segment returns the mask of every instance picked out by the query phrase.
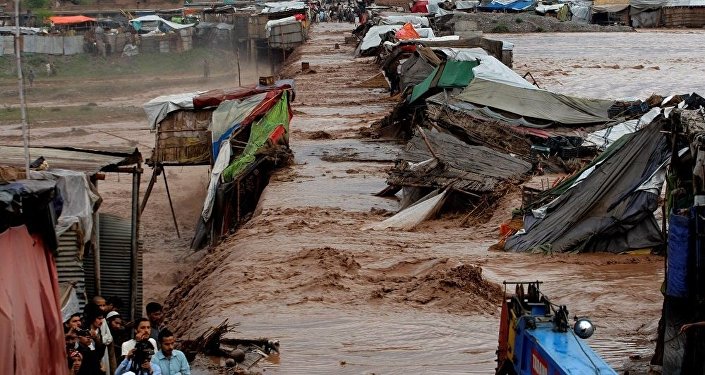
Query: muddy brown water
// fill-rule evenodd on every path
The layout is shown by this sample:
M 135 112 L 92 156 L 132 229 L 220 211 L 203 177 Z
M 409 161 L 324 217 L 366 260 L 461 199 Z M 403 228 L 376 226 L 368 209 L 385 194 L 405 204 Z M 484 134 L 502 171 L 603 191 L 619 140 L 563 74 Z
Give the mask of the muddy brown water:
M 557 303 L 567 305 L 571 316 L 587 316 L 596 324 L 596 334 L 587 342 L 615 368 L 620 369 L 633 358 L 649 358 L 653 350 L 653 339 L 662 301 L 659 290 L 663 275 L 663 258 L 652 256 L 600 254 L 570 255 L 510 254 L 486 250 L 497 241 L 497 227 L 521 201 L 518 193 L 512 190 L 498 205 L 490 222 L 469 228 L 460 227 L 457 216 L 432 221 L 411 232 L 362 231 L 364 225 L 383 220 L 398 209 L 398 200 L 372 196 L 385 186 L 386 171 L 400 145 L 359 139 L 358 130 L 387 113 L 391 104 L 383 90 L 358 88 L 354 85 L 378 73 L 371 59 L 354 59 L 351 47 L 341 44 L 350 26 L 343 24 L 315 25 L 309 43 L 300 49 L 297 59 L 290 62 L 289 73 L 297 74 L 301 61 L 309 61 L 315 74 L 298 75 L 291 144 L 297 159 L 292 167 L 276 172 L 261 199 L 259 215 L 200 263 L 209 271 L 189 280 L 188 296 L 177 304 L 174 325 L 191 337 L 226 318 L 238 322 L 238 337 L 269 337 L 281 340 L 281 354 L 274 363 L 263 362 L 264 373 L 299 374 L 490 374 L 495 369 L 499 306 L 489 307 L 475 295 L 438 289 L 435 295 L 419 297 L 414 283 L 400 276 L 432 282 L 438 265 L 470 264 L 482 267 L 484 278 L 498 284 L 505 280 L 543 280 L 542 290 Z M 518 71 L 529 70 L 546 87 L 570 94 L 615 98 L 697 90 L 701 77 L 691 77 L 700 55 L 683 45 L 694 45 L 703 33 L 695 32 L 506 35 L 515 45 L 515 65 Z M 645 53 L 647 46 L 669 38 L 679 41 L 672 57 L 660 50 Z M 332 139 L 308 139 L 309 133 L 327 131 Z M 633 68 L 638 65 L 657 66 L 662 70 Z M 612 51 L 603 47 L 611 42 L 618 47 Z M 333 43 L 341 43 L 340 50 L 333 49 Z

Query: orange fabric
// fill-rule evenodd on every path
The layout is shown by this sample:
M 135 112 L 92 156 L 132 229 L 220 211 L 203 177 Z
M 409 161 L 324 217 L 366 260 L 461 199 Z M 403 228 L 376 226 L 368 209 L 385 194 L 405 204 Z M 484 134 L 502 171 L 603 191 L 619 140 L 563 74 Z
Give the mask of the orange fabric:
M 58 280 L 53 254 L 45 248 L 39 235 L 31 236 L 25 226 L 11 227 L 0 235 L 0 312 L 0 331 L 4 336 L 0 343 L 0 374 L 33 374 L 66 375 L 68 371 L 60 310 Z
M 402 40 L 414 39 L 418 39 L 421 37 L 420 36 L 411 23 L 406 23 L 402 28 L 397 31 L 395 35 L 397 39 Z
M 76 16 L 52 16 L 48 18 L 53 24 L 58 25 L 74 24 L 78 23 L 89 22 L 93 22 L 98 21 L 94 18 L 88 17 L 80 15 Z

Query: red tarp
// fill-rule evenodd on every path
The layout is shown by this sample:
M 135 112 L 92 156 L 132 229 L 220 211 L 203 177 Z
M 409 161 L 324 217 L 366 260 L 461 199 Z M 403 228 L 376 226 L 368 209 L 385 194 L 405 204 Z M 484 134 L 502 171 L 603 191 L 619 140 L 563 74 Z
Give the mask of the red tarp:
M 52 252 L 45 248 L 39 235 L 30 236 L 26 226 L 10 227 L 0 235 L 0 312 L 0 331 L 3 337 L 0 341 L 0 374 L 7 375 L 32 374 L 67 375 L 68 371 L 59 298 L 58 280 L 54 258 Z
M 418 39 L 421 37 L 420 36 L 411 23 L 406 23 L 403 27 L 396 32 L 395 37 L 400 40 Z
M 414 2 L 413 6 L 411 8 L 411 12 L 414 13 L 428 13 L 428 7 L 427 9 L 428 1 L 426 0 L 419 0 Z
M 194 109 L 198 109 L 220 105 L 220 103 L 226 100 L 235 100 L 272 90 L 285 89 L 291 88 L 291 85 L 287 84 L 275 85 L 273 86 L 258 86 L 254 85 L 245 87 L 240 87 L 232 89 L 216 89 L 208 91 L 193 98 Z
M 80 15 L 76 16 L 52 16 L 48 18 L 53 24 L 58 25 L 76 24 L 86 22 L 93 22 L 98 21 L 94 18 L 87 17 L 85 16 Z

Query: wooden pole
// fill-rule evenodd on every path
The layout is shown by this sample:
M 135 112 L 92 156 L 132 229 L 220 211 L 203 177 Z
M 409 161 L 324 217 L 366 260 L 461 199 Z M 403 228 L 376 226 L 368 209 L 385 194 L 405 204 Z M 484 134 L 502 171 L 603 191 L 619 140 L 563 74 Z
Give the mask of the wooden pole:
M 421 127 L 417 125 L 417 129 L 418 129 L 422 137 L 430 152 L 435 159 L 440 160 L 438 156 L 431 145 L 425 133 Z
M 180 233 L 172 201 L 167 181 L 166 172 L 164 169 L 162 173 L 166 189 L 168 199 L 171 211 L 174 224 L 176 229 L 178 239 L 179 237 L 180 239 Z
M 23 70 L 22 72 L 21 51 L 20 28 L 19 16 L 20 2 L 19 0 L 15 0 L 15 22 L 16 26 L 15 45 L 16 62 L 19 92 L 22 134 L 24 149 L 26 178 L 31 179 L 30 174 L 29 161 L 30 157 L 29 152 L 28 126 L 26 112 L 26 106 L 24 93 Z
M 138 273 L 139 272 L 137 263 L 139 252 L 139 241 L 138 243 L 140 217 L 139 206 L 139 188 L 142 169 L 138 164 L 133 170 L 132 203 L 131 237 L 131 279 L 130 302 L 131 315 L 130 320 L 136 319 L 138 315 L 141 315 L 141 311 L 138 311 L 137 305 Z

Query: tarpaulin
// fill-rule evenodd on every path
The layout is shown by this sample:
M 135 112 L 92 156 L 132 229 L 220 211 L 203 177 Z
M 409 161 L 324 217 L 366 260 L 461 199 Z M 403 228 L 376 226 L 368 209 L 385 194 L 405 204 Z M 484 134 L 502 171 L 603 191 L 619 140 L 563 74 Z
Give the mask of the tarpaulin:
M 0 312 L 0 330 L 4 338 L 0 342 L 0 372 L 4 375 L 36 374 L 59 375 L 68 374 L 61 312 L 59 302 L 59 290 L 55 262 L 51 251 L 45 247 L 40 236 L 30 234 L 24 225 L 17 227 L 11 227 L 0 234 Z
M 253 85 L 244 87 L 240 87 L 232 89 L 216 89 L 203 92 L 193 97 L 193 108 L 198 109 L 218 106 L 222 102 L 226 100 L 232 100 L 239 99 L 267 91 L 294 88 L 294 81 L 290 79 L 277 80 L 272 86 Z
M 408 103 L 412 103 L 425 94 L 433 87 L 450 88 L 461 88 L 466 87 L 473 77 L 473 68 L 479 65 L 479 61 L 459 61 L 447 60 L 438 67 L 423 81 L 414 87 Z
M 488 106 L 526 117 L 530 117 L 547 120 L 566 125 L 577 124 L 603 123 L 609 121 L 608 111 L 615 102 L 610 100 L 579 98 L 560 94 L 536 88 L 518 87 L 499 82 L 482 79 L 478 77 L 469 84 L 462 93 L 455 97 L 471 103 Z
M 480 5 L 478 8 L 487 11 L 522 11 L 527 9 L 534 5 L 535 1 L 531 0 L 505 1 L 499 0 L 495 0 L 485 5 Z
M 420 25 L 426 27 L 430 26 L 428 18 L 426 17 L 414 15 L 390 15 L 388 16 L 380 16 L 379 21 L 376 23 L 379 25 L 402 25 L 407 23 L 411 23 L 413 25 Z
M 50 22 L 56 25 L 61 25 L 74 24 L 86 22 L 94 22 L 98 21 L 94 18 L 78 15 L 76 16 L 53 16 L 49 17 Z
M 640 189 L 644 182 L 653 179 L 659 169 L 663 168 L 670 155 L 666 136 L 660 133 L 660 123 L 653 123 L 639 131 L 623 136 L 605 152 L 608 156 L 600 163 L 593 166 L 595 170 L 580 183 L 571 187 L 545 208 L 545 217 L 539 219 L 530 213 L 525 216 L 524 230 L 509 238 L 504 249 L 517 252 L 534 251 L 561 252 L 574 250 L 583 252 L 604 251 L 616 253 L 636 249 L 649 248 L 663 243 L 660 228 L 653 214 L 658 205 L 659 192 Z
M 396 31 L 395 36 L 397 39 L 402 40 L 416 39 L 420 38 L 420 34 L 416 31 L 411 23 L 405 23 L 402 28 Z
M 195 23 L 187 24 L 181 24 L 172 22 L 164 19 L 156 15 L 148 15 L 146 16 L 138 17 L 129 21 L 131 24 L 135 23 L 140 24 L 144 22 L 153 22 L 162 23 L 173 29 L 178 30 L 187 28 L 195 26 Z
M 287 92 L 283 92 L 277 104 L 268 111 L 264 117 L 251 126 L 250 137 L 246 146 L 241 155 L 232 162 L 223 172 L 223 180 L 227 182 L 232 180 L 256 160 L 255 156 L 258 151 L 266 145 L 270 136 L 279 126 L 283 126 L 288 134 L 290 115 Z
M 149 101 L 143 107 L 147 115 L 148 121 L 152 130 L 156 129 L 158 124 L 170 113 L 176 111 L 184 109 L 194 109 L 194 105 L 193 102 L 195 97 L 203 93 L 204 92 L 189 92 L 191 93 L 186 93 L 160 96 Z
M 267 96 L 267 93 L 260 93 L 240 99 L 223 101 L 212 114 L 211 129 L 213 155 L 219 155 L 219 150 L 221 142 L 227 140 L 235 129 L 240 126 L 243 122 Z

